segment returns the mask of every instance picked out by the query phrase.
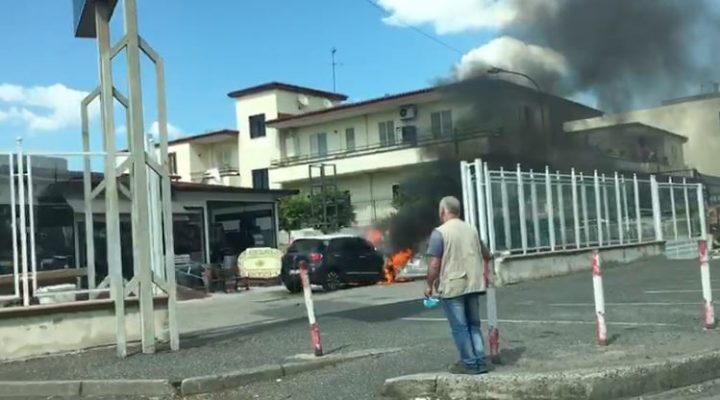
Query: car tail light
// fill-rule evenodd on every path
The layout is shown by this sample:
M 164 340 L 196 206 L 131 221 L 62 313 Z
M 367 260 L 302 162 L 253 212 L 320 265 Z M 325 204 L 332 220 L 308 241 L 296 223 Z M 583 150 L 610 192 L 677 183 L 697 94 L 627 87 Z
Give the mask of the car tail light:
M 309 256 L 309 260 L 314 263 L 320 262 L 322 258 L 322 254 L 318 253 L 310 253 Z

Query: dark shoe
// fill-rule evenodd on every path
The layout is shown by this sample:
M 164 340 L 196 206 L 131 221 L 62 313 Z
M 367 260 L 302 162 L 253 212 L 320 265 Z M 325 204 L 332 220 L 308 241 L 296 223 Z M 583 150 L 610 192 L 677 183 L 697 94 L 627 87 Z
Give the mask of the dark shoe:
M 477 368 L 471 368 L 465 365 L 461 362 L 457 362 L 459 363 L 454 364 L 449 367 L 449 372 L 453 374 L 474 375 L 478 375 L 487 373 L 488 369 L 484 366 Z

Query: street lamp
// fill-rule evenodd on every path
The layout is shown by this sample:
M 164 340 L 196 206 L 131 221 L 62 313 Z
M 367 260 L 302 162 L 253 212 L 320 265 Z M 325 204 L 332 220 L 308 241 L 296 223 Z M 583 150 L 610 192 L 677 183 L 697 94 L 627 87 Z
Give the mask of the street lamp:
M 522 77 L 526 79 L 532 83 L 536 90 L 538 94 L 539 103 L 541 114 L 541 127 L 544 132 L 546 130 L 545 121 L 545 114 L 543 98 L 543 93 L 541 88 L 537 82 L 530 76 L 524 73 L 516 71 L 509 70 L 497 67 L 491 67 L 485 72 L 489 75 L 496 75 L 503 74 L 514 75 Z

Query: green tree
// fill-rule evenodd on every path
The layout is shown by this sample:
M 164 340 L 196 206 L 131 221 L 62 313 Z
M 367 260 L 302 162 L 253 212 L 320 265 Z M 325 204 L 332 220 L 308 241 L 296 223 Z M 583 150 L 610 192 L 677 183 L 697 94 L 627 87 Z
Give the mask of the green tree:
M 350 203 L 350 198 L 345 193 L 339 192 L 338 193 L 326 192 L 324 203 L 321 195 L 309 196 L 305 194 L 301 194 L 281 199 L 278 206 L 279 214 L 279 221 L 280 229 L 287 231 L 296 230 L 306 228 L 315 228 L 320 227 L 323 214 L 323 205 L 326 209 L 327 218 L 329 222 L 333 222 L 336 217 L 338 228 L 351 226 L 355 219 L 355 214 Z

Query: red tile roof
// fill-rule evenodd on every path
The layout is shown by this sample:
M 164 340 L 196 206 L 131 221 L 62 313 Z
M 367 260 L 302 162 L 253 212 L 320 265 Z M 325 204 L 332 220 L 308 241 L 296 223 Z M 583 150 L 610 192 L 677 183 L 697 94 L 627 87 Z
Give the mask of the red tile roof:
M 231 98 L 237 98 L 261 92 L 272 90 L 282 90 L 290 92 L 298 93 L 317 96 L 335 100 L 344 101 L 349 97 L 345 95 L 338 93 L 321 90 L 289 84 L 278 82 L 271 82 L 251 87 L 230 92 L 228 95 Z

